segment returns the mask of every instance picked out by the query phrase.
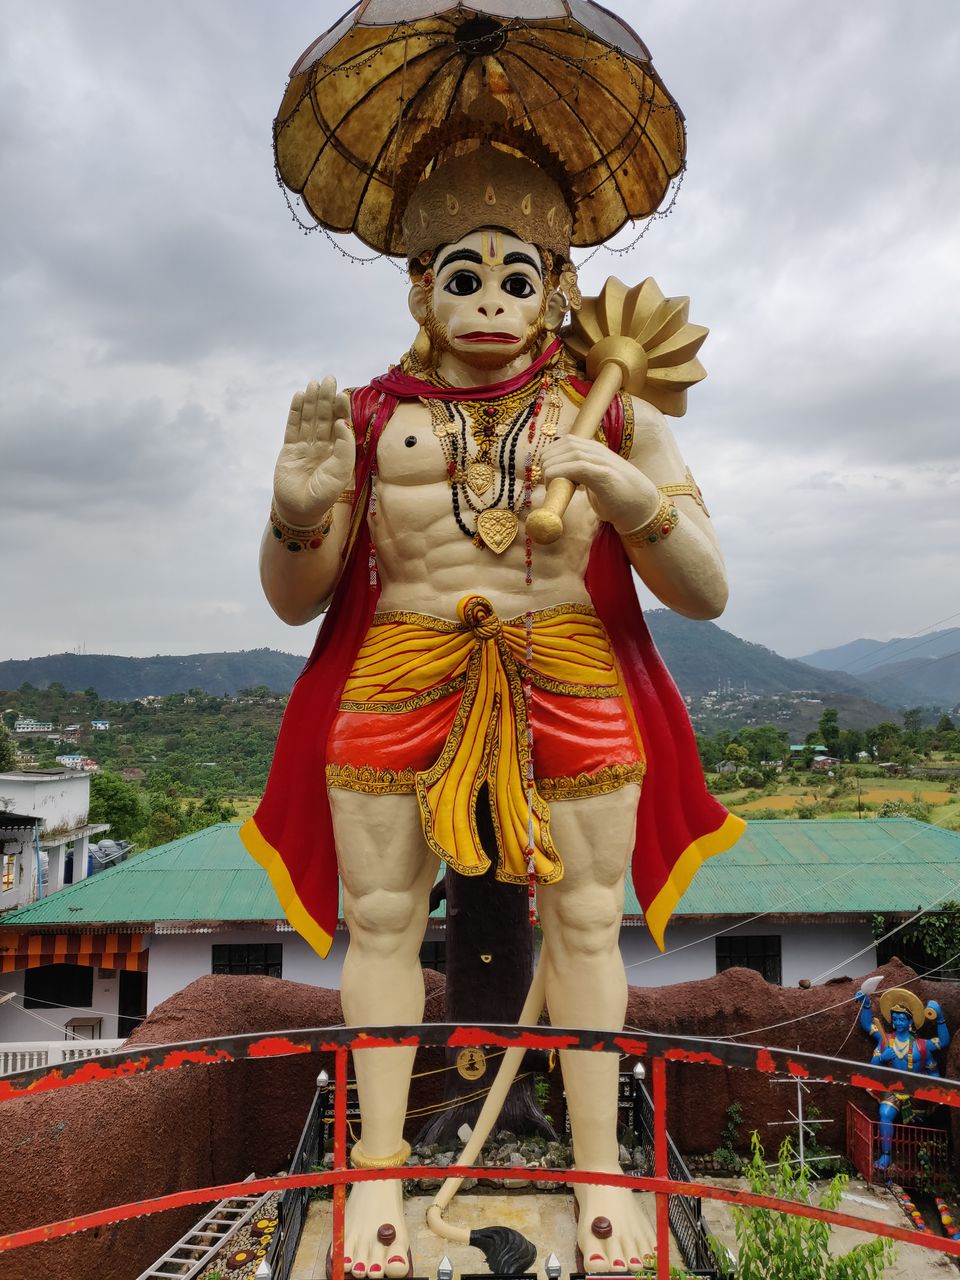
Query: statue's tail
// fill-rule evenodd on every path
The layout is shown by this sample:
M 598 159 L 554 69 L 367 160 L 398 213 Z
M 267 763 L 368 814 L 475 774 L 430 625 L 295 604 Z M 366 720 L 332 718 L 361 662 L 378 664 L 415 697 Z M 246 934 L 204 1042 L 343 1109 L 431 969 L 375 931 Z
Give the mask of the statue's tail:
M 516 1274 L 528 1270 L 536 1258 L 536 1247 L 516 1230 L 506 1227 L 487 1227 L 472 1231 L 446 1223 L 442 1216 L 462 1184 L 462 1177 L 452 1177 L 445 1180 L 426 1215 L 427 1224 L 434 1233 L 444 1239 L 478 1248 L 482 1251 L 493 1274 Z M 457 1161 L 460 1165 L 473 1165 L 499 1115 L 526 1051 L 524 1048 L 514 1047 L 505 1051 L 499 1068 L 479 1114 L 471 1135 Z M 529 990 L 518 1020 L 520 1025 L 537 1025 L 544 1003 L 546 943 L 544 944 Z

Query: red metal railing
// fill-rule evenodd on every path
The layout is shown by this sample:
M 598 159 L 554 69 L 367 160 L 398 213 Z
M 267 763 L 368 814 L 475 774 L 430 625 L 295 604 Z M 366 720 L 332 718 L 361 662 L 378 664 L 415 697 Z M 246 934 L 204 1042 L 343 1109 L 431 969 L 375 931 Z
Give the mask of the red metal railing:
M 362 1029 L 341 1027 L 286 1031 L 134 1049 L 87 1062 L 37 1069 L 0 1079 L 0 1100 L 25 1097 L 94 1080 L 109 1080 L 194 1065 L 211 1065 L 314 1052 L 334 1054 L 334 1168 L 326 1172 L 271 1177 L 182 1191 L 0 1236 L 1 1253 L 88 1229 L 162 1211 L 249 1194 L 300 1187 L 333 1186 L 333 1275 L 343 1277 L 344 1232 L 343 1217 L 347 1184 L 359 1181 L 438 1177 L 434 1166 L 412 1166 L 382 1170 L 360 1170 L 349 1167 L 346 1140 L 347 1079 L 349 1052 L 391 1047 L 446 1046 L 452 1048 L 491 1046 L 550 1050 L 583 1049 L 642 1057 L 651 1063 L 654 1106 L 654 1177 L 603 1174 L 586 1171 L 449 1166 L 443 1176 L 603 1184 L 654 1193 L 657 1205 L 657 1280 L 669 1280 L 669 1195 L 697 1196 L 747 1208 L 765 1208 L 900 1241 L 960 1258 L 960 1240 L 948 1240 L 872 1220 L 762 1195 L 670 1179 L 667 1167 L 667 1063 L 707 1064 L 778 1073 L 856 1087 L 872 1093 L 896 1092 L 952 1107 L 960 1107 L 960 1080 L 933 1080 L 846 1060 L 724 1041 L 600 1031 L 472 1025 L 436 1025 Z
M 864 1181 L 884 1183 L 891 1179 L 903 1185 L 932 1187 L 942 1183 L 948 1178 L 948 1137 L 943 1129 L 914 1125 L 892 1124 L 888 1166 L 878 1170 L 877 1163 L 884 1154 L 881 1145 L 879 1121 L 869 1117 L 852 1102 L 848 1102 L 846 1120 L 848 1157 Z

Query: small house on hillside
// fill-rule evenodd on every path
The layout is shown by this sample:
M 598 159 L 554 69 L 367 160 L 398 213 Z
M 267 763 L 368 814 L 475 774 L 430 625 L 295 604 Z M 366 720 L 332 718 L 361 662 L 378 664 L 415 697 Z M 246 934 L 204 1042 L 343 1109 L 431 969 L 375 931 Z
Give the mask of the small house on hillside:
M 236 824 L 222 823 L 142 854 L 0 918 L 0 993 L 14 991 L 14 998 L 0 1005 L 0 1042 L 55 1039 L 71 1020 L 84 1019 L 105 1039 L 122 1035 L 152 1007 L 206 973 L 263 974 L 337 988 L 348 938 L 341 921 L 328 957 L 321 960 L 284 920 L 266 874 L 242 849 Z M 755 968 L 770 982 L 786 985 L 866 972 L 877 963 L 871 924 L 874 914 L 909 916 L 921 906 L 938 904 L 960 881 L 960 835 L 903 817 L 854 821 L 783 820 L 754 822 L 735 848 L 703 865 L 668 928 L 664 955 L 653 944 L 631 886 L 628 891 L 620 943 L 631 985 L 658 986 L 707 977 L 732 966 Z M 422 958 L 432 967 L 443 968 L 445 926 L 442 903 L 430 918 Z

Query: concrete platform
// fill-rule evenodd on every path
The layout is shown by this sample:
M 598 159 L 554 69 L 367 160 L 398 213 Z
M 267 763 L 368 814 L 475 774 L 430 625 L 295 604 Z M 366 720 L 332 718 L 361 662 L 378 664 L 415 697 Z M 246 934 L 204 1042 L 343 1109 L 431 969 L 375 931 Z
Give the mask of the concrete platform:
M 564 1276 L 575 1270 L 575 1225 L 572 1194 L 525 1193 L 472 1195 L 458 1195 L 448 1215 L 449 1221 L 472 1229 L 491 1224 L 512 1226 L 537 1245 L 538 1254 L 534 1270 L 543 1277 L 546 1258 L 553 1251 L 559 1256 Z M 425 1215 L 433 1197 L 417 1196 L 406 1200 L 406 1216 L 411 1228 L 414 1269 L 417 1276 L 435 1277 L 438 1263 L 445 1252 L 453 1264 L 455 1275 L 487 1271 L 485 1260 L 478 1250 L 441 1240 L 426 1227 Z M 312 1201 L 290 1280 L 320 1280 L 323 1276 L 326 1251 L 332 1237 L 332 1201 Z M 640 1195 L 644 1209 L 654 1227 L 655 1203 L 653 1195 Z M 678 1252 L 672 1246 L 671 1261 L 676 1267 L 683 1264 Z
M 924 1248 L 894 1242 L 898 1257 L 884 1271 L 884 1280 L 944 1280 L 948 1276 L 957 1277 L 957 1269 L 952 1259 Z M 885 1188 L 873 1186 L 857 1180 L 851 1180 L 840 1207 L 842 1212 L 906 1228 L 911 1225 L 896 1200 Z M 730 1206 L 703 1198 L 702 1210 L 708 1231 L 723 1242 L 733 1253 L 736 1249 L 736 1240 Z M 845 1228 L 833 1228 L 831 1235 L 831 1254 L 847 1253 L 855 1244 L 873 1237 Z M 707 1184 L 744 1189 L 748 1186 L 743 1179 L 725 1179 L 702 1176 L 700 1180 Z

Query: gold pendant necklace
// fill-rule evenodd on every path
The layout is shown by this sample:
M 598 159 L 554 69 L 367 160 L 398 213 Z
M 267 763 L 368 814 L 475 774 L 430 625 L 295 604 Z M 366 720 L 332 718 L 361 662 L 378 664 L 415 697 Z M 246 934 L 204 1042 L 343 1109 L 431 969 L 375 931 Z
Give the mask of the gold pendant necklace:
M 501 508 L 489 508 L 478 513 L 476 523 L 476 533 L 488 549 L 499 555 L 506 551 L 516 538 L 519 528 L 519 517 L 513 510 Z
M 555 436 L 560 412 L 560 398 L 552 389 L 552 377 L 548 373 L 518 390 L 489 401 L 443 401 L 423 398 L 421 402 L 429 409 L 435 434 L 446 460 L 455 523 L 464 535 L 500 556 L 515 542 L 521 524 L 516 508 L 523 499 L 523 485 L 519 483 L 516 461 L 521 437 L 527 428 L 533 459 L 531 469 L 534 485 L 543 478 L 539 458 L 546 440 Z M 467 511 L 475 515 L 474 529 L 466 522 Z M 538 418 L 546 402 L 547 410 L 542 428 Z M 486 506 L 477 505 L 487 495 Z

